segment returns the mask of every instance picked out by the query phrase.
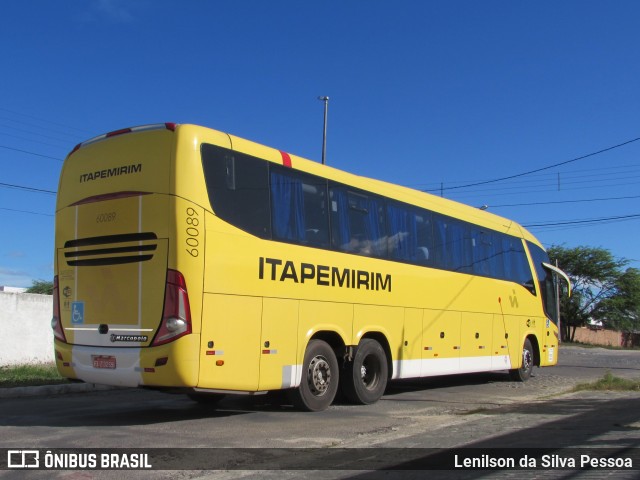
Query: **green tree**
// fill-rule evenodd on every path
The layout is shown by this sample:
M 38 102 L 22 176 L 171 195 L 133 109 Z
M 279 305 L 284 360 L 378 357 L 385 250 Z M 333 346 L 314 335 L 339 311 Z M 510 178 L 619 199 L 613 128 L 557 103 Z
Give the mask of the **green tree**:
M 552 261 L 557 260 L 560 268 L 565 271 L 572 281 L 573 291 L 571 298 L 562 295 L 561 304 L 561 312 L 562 336 L 563 340 L 574 340 L 576 327 L 585 325 L 590 318 L 601 318 L 601 311 L 604 307 L 604 301 L 616 295 L 618 291 L 618 282 L 622 273 L 622 268 L 628 264 L 628 259 L 616 259 L 609 250 L 599 247 L 580 246 L 573 248 L 567 248 L 560 246 L 553 246 L 547 251 Z
M 602 301 L 599 311 L 599 318 L 608 325 L 627 334 L 636 332 L 640 332 L 640 270 L 633 268 L 628 268 L 617 280 L 615 284 L 616 294 Z
M 32 280 L 32 286 L 27 289 L 26 292 L 27 293 L 45 294 L 50 295 L 53 293 L 53 281 L 37 280 Z

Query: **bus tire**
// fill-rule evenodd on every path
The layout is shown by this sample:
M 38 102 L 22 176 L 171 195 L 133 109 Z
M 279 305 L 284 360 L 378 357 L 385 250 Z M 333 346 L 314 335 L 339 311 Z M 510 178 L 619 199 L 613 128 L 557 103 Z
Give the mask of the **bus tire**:
M 514 369 L 509 372 L 511 377 L 514 381 L 518 381 L 523 382 L 529 379 L 532 373 L 535 358 L 533 348 L 530 340 L 527 338 L 524 343 L 522 354 L 522 366 L 518 369 Z
M 353 360 L 345 363 L 341 380 L 342 391 L 348 400 L 355 404 L 372 404 L 378 401 L 384 393 L 387 384 L 388 374 L 388 367 L 386 355 L 381 345 L 376 340 L 364 338 L 360 343 Z
M 335 353 L 329 344 L 321 340 L 311 340 L 306 349 L 302 369 L 302 376 L 300 386 L 292 392 L 292 399 L 295 406 L 303 411 L 321 411 L 327 409 L 334 400 L 339 384 L 339 368 Z

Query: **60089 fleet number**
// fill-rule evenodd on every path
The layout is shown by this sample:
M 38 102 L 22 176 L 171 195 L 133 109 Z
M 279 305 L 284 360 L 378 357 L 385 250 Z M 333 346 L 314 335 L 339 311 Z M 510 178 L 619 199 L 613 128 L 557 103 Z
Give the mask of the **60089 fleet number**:
M 199 220 L 197 211 L 189 206 L 186 210 L 187 216 L 185 220 L 186 224 L 186 240 L 187 247 L 186 251 L 193 257 L 198 257 L 199 253 Z

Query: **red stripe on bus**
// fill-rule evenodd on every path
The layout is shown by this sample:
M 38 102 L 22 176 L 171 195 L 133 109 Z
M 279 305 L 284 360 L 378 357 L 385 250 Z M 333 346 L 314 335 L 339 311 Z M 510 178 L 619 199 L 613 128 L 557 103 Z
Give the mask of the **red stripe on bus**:
M 288 153 L 281 151 L 280 150 L 281 157 L 282 155 L 282 160 L 283 166 L 290 168 L 292 167 L 292 162 L 290 157 Z

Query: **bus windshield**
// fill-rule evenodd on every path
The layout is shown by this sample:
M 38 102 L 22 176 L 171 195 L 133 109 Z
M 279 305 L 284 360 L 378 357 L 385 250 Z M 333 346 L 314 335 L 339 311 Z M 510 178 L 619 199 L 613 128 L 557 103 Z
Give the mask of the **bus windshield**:
M 556 278 L 552 271 L 544 266 L 544 264 L 549 264 L 549 256 L 544 250 L 531 242 L 527 242 L 532 258 L 538 279 L 538 290 L 541 294 L 543 306 L 548 317 L 557 325 L 558 321 L 558 309 L 556 295 Z

